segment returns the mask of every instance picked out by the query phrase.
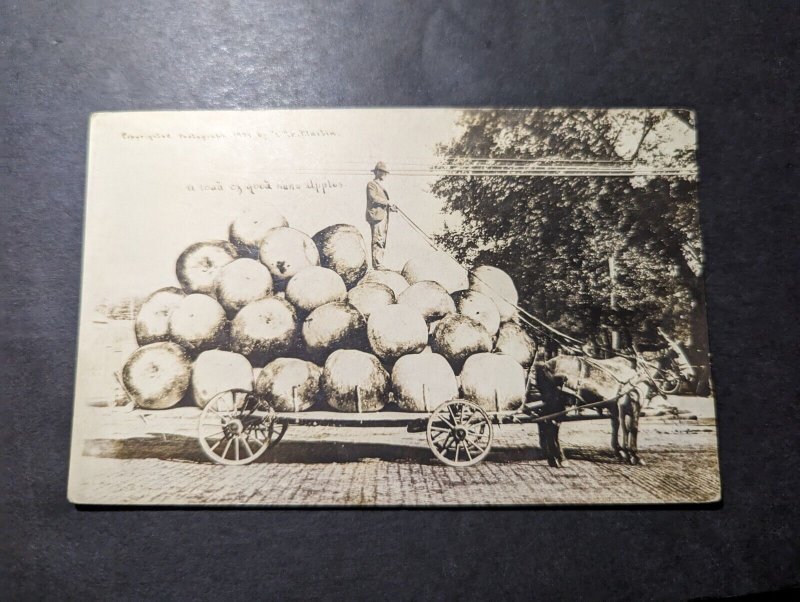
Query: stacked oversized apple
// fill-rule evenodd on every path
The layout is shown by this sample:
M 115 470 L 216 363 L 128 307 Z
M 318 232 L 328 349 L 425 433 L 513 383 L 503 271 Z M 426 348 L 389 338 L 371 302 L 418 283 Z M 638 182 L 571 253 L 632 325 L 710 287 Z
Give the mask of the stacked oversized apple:
M 525 400 L 526 372 L 535 354 L 535 344 L 516 321 L 517 291 L 510 277 L 496 267 L 480 266 L 469 273 L 446 254 L 435 251 L 407 262 L 402 271 L 368 270 L 364 239 L 354 225 L 331 225 L 311 237 L 290 227 L 283 216 L 264 208 L 241 215 L 230 225 L 228 241 L 217 240 L 193 244 L 178 257 L 176 271 L 181 287 L 159 289 L 144 302 L 134 322 L 138 347 L 123 367 L 122 379 L 127 397 L 141 408 L 164 409 L 189 399 L 202 408 L 219 392 L 237 388 L 255 391 L 277 411 L 304 411 L 312 408 L 354 412 L 378 411 L 386 408 L 419 412 L 430 411 L 443 402 L 460 396 L 493 411 L 516 408 Z

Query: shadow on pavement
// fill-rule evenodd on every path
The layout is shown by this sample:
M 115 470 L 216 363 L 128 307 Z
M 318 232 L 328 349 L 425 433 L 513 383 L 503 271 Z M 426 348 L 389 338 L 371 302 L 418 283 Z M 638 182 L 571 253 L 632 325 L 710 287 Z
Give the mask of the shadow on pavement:
M 610 447 L 608 449 L 592 447 L 567 447 L 562 444 L 563 453 L 567 460 L 587 461 L 596 464 L 620 464 L 621 460 L 617 457 Z
M 370 458 L 393 462 L 407 462 L 421 464 L 440 464 L 428 447 L 397 444 L 328 441 L 293 441 L 284 439 L 273 449 L 266 452 L 256 463 L 276 463 L 309 464 L 355 462 Z M 166 434 L 159 436 L 118 439 L 94 439 L 85 441 L 84 455 L 90 457 L 124 459 L 153 459 L 202 463 L 212 463 L 202 451 L 196 438 L 180 435 Z M 485 461 L 494 462 L 515 462 L 544 460 L 541 450 L 535 447 L 513 447 L 507 448 L 495 446 Z

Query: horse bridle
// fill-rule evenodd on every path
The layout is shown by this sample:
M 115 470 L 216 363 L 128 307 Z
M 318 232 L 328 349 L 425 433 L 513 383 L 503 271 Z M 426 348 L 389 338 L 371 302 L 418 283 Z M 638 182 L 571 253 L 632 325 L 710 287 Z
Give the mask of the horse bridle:
M 646 378 L 659 395 L 666 399 L 668 394 L 660 385 L 649 369 L 651 367 L 658 373 L 662 373 L 666 371 L 656 366 L 652 366 L 639 352 L 634 344 L 633 349 L 635 355 L 633 359 L 623 354 L 618 354 L 620 356 L 635 360 L 637 368 L 641 366 Z M 585 355 L 577 357 L 578 361 L 595 367 L 613 378 L 620 386 L 620 391 L 624 386 L 629 385 L 631 391 L 636 390 L 636 385 L 632 380 L 624 381 L 620 379 L 610 370 L 593 359 Z M 652 397 L 648 398 L 648 404 Z M 528 375 L 530 379 L 530 368 Z M 580 379 L 580 369 L 578 379 Z

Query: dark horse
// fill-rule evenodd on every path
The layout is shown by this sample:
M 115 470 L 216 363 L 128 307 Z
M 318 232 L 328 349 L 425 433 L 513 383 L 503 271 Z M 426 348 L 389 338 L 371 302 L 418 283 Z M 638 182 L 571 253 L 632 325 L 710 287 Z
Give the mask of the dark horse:
M 579 407 L 590 403 L 600 412 L 604 408 L 610 412 L 612 425 L 612 448 L 617 457 L 632 464 L 644 464 L 638 455 L 637 442 L 639 417 L 642 404 L 655 396 L 675 392 L 681 381 L 688 381 L 693 377 L 694 371 L 685 354 L 678 344 L 664 336 L 669 345 L 653 359 L 646 360 L 636 351 L 634 358 L 618 357 L 607 359 L 595 359 L 587 356 L 559 355 L 546 362 L 536 364 L 536 383 L 544 404 L 539 413 L 542 417 L 562 412 L 570 405 Z M 551 467 L 560 467 L 564 459 L 559 440 L 561 415 L 538 423 L 540 443 Z M 622 429 L 622 446 L 619 441 L 620 425 Z

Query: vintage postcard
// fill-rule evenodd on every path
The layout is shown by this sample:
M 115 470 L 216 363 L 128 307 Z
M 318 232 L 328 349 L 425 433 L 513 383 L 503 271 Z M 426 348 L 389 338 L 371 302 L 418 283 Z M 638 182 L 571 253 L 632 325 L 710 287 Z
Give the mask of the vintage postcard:
M 683 109 L 462 109 L 440 108 L 98 113 L 90 121 L 80 325 L 68 498 L 78 504 L 325 506 L 443 506 L 699 503 L 720 500 L 717 436 L 706 324 L 694 113 Z

